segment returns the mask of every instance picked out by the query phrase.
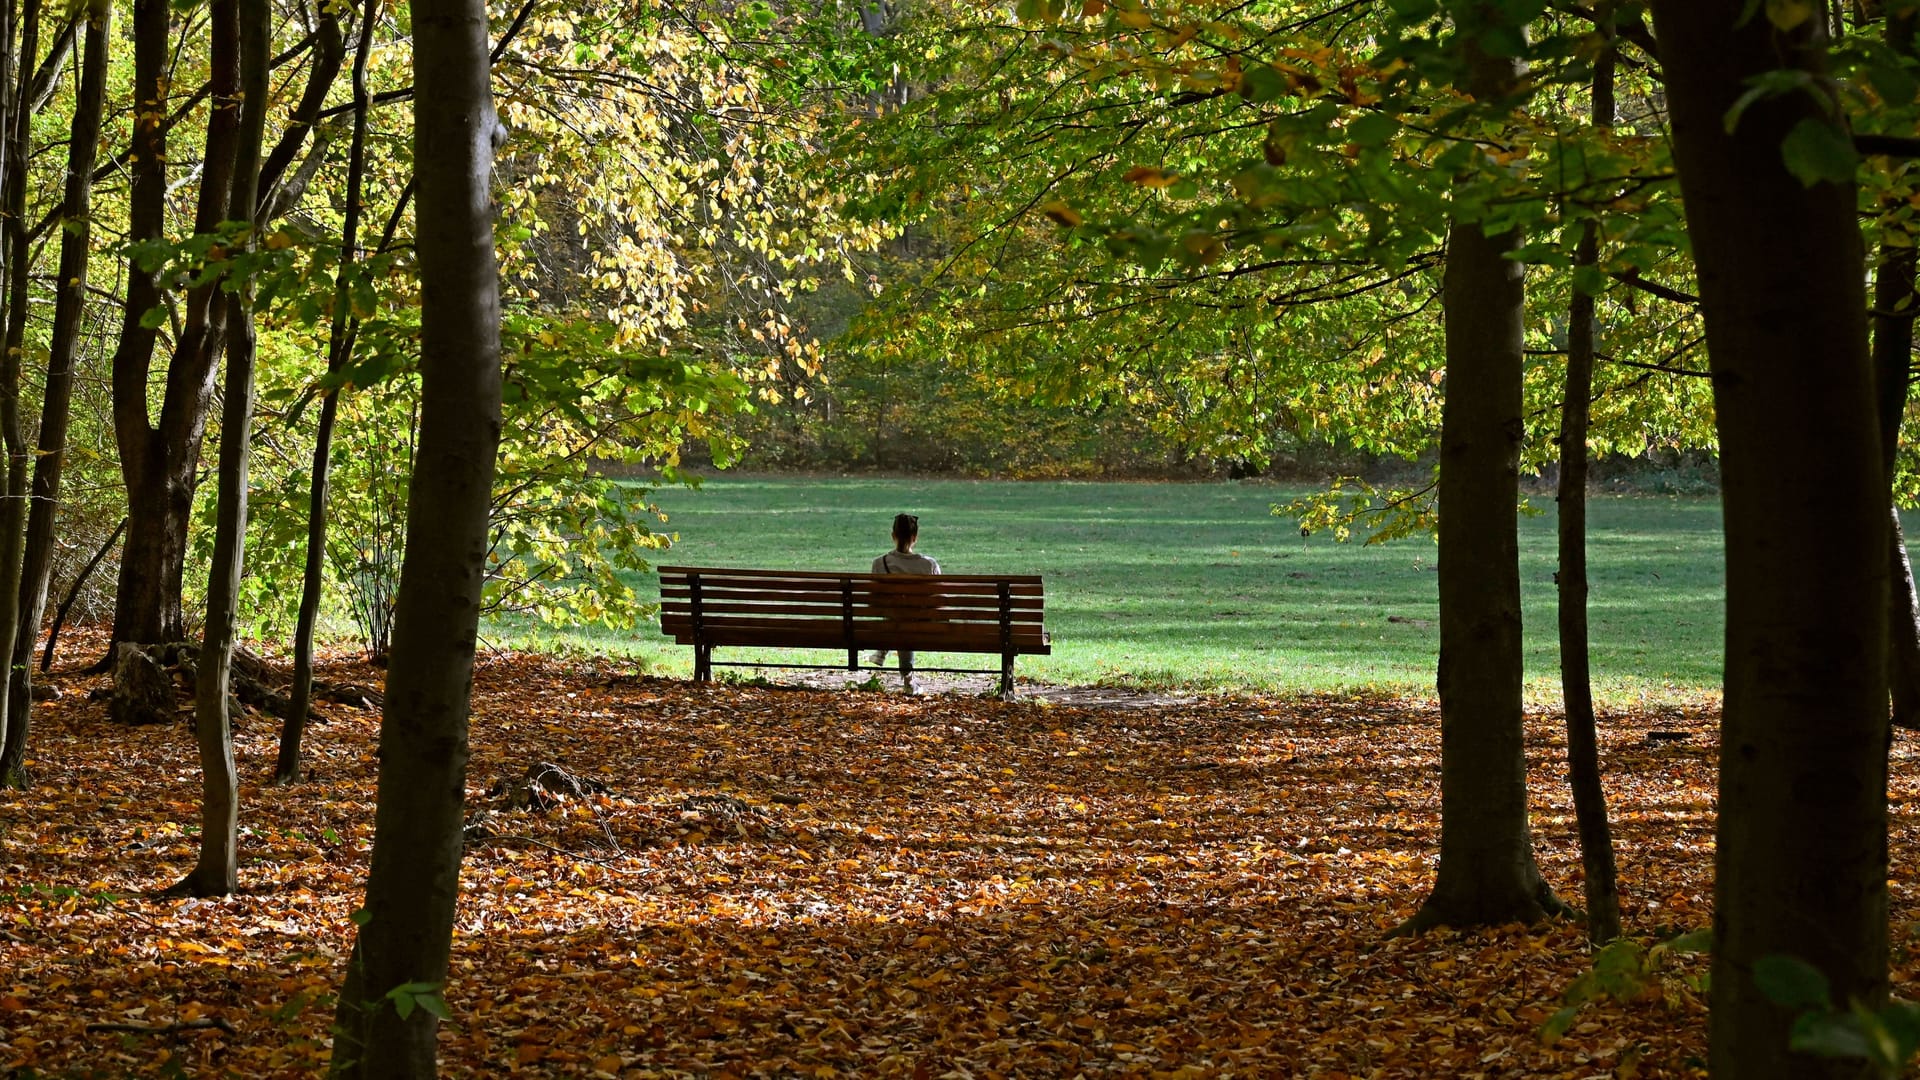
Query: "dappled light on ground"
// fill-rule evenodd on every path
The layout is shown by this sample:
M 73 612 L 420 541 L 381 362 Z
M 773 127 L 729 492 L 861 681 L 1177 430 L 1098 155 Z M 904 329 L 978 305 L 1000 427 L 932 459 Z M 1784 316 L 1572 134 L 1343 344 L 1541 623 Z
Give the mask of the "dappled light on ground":
M 1653 1000 L 1589 1005 L 1565 1040 L 1546 1047 L 1536 1031 L 1585 962 L 1580 930 L 1569 924 L 1381 941 L 1424 895 L 1437 845 L 1438 713 L 1426 702 L 1229 699 L 1103 710 L 976 698 L 682 683 L 535 657 L 486 659 L 477 686 L 469 835 L 442 1065 L 446 1075 L 613 1076 L 1686 1076 L 1704 1047 L 1704 1012 L 1684 980 L 1705 970 L 1704 958 L 1676 958 Z M 34 789 L 1 795 L 0 1066 L 153 1075 L 172 1054 L 190 1074 L 309 1075 L 320 1060 L 370 840 L 377 715 L 333 706 L 311 738 L 314 781 L 294 789 L 266 789 L 276 727 L 258 716 L 241 726 L 243 895 L 218 902 L 144 898 L 190 866 L 199 785 L 189 730 L 112 728 L 77 674 L 39 714 Z M 1713 716 L 1669 711 L 1607 718 L 1603 730 L 1630 932 L 1650 937 L 1707 925 L 1711 865 Z M 1578 866 L 1554 716 L 1529 720 L 1537 833 L 1543 869 L 1564 897 L 1579 900 Z M 1911 742 L 1896 743 L 1895 928 L 1914 921 Z M 546 761 L 608 788 L 541 809 L 512 809 L 510 781 Z

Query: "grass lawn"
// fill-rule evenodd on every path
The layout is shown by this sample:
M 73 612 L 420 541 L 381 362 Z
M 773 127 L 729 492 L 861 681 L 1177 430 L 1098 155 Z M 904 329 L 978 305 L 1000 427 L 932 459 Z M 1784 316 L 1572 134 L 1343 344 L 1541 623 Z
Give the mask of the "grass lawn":
M 1431 691 L 1438 646 L 1435 547 L 1425 538 L 1372 546 L 1301 536 L 1268 508 L 1293 493 L 1264 483 L 1087 483 L 721 475 L 698 491 L 666 490 L 657 495 L 680 541 L 664 561 L 684 564 L 863 570 L 887 546 L 890 517 L 902 510 L 922 515 L 921 547 L 950 571 L 1045 574 L 1055 653 L 1020 660 L 1021 674 L 1050 682 L 1312 692 Z M 1723 619 L 1720 512 L 1711 498 L 1596 496 L 1590 512 L 1594 672 L 1602 697 L 1613 704 L 1692 697 L 1718 688 Z M 1520 519 L 1529 694 L 1543 700 L 1558 696 L 1553 502 L 1535 499 L 1544 513 Z M 537 634 L 502 626 L 497 641 L 628 655 L 665 674 L 690 672 L 692 654 L 646 628 L 631 636 L 596 630 Z M 922 665 L 976 665 L 982 658 L 928 656 Z M 828 653 L 788 653 L 787 658 L 831 663 Z M 721 659 L 777 655 L 722 650 Z

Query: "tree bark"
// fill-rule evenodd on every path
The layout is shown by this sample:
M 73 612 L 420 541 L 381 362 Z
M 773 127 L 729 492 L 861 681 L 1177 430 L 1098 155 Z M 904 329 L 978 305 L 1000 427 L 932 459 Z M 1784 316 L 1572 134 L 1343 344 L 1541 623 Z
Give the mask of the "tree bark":
M 217 299 L 227 306 L 227 360 L 218 461 L 215 541 L 209 574 L 206 616 L 197 667 L 195 726 L 203 777 L 202 829 L 198 864 L 177 889 L 194 896 L 225 895 L 237 888 L 237 835 L 238 779 L 233 757 L 229 706 L 232 654 L 237 617 L 237 595 L 243 567 L 250 437 L 254 400 L 255 331 L 252 312 L 253 282 L 239 277 Z M 259 244 L 255 211 L 268 89 L 271 26 L 269 0 L 215 0 L 213 17 L 237 19 L 240 109 L 228 219 L 253 225 L 244 245 L 250 250 Z
M 437 91 L 415 97 L 415 157 L 419 174 L 418 241 L 422 285 L 421 432 L 408 508 L 407 546 L 397 604 L 382 731 L 374 846 L 362 924 L 339 1008 L 333 1068 L 336 1075 L 370 1078 L 434 1076 L 437 1018 L 421 1007 L 402 1017 L 389 996 L 411 984 L 439 987 L 447 976 L 460 859 L 469 698 L 487 546 L 486 526 L 501 423 L 500 318 L 489 187 L 493 142 L 499 130 L 489 95 L 487 13 L 482 0 L 421 0 L 413 6 L 416 81 Z
M 74 364 L 85 308 L 91 234 L 91 178 L 100 138 L 109 60 L 111 11 L 109 0 L 89 0 L 79 85 L 70 128 L 64 202 L 66 217 L 62 229 L 54 312 L 23 556 L 15 596 L 0 595 L 0 604 L 11 603 L 16 608 L 16 630 L 11 643 L 6 738 L 0 750 L 0 784 L 25 785 L 24 760 L 31 723 L 31 661 L 39 624 L 44 608 L 54 552 L 54 534 L 69 426 Z
M 1773 955 L 1797 956 L 1825 972 L 1838 1003 L 1882 1001 L 1887 988 L 1886 684 L 1887 496 L 1867 344 L 1864 252 L 1855 219 L 1856 187 L 1850 181 L 1804 184 L 1783 165 L 1782 144 L 1799 125 L 1817 125 L 1830 140 L 1846 137 L 1824 74 L 1825 43 L 1816 19 L 1784 31 L 1740 0 L 1655 0 L 1680 184 L 1700 282 L 1721 451 L 1727 575 L 1726 682 L 1720 753 L 1710 1040 L 1710 1071 L 1733 1078 L 1859 1076 L 1859 1063 L 1791 1054 L 1786 1042 L 1797 1011 L 1771 1002 L 1753 980 L 1755 962 Z M 1813 76 L 1813 89 L 1753 102 L 1729 135 L 1724 117 L 1754 79 L 1785 66 Z
M 1872 326 L 1872 353 L 1878 393 L 1882 458 L 1890 484 L 1893 480 L 1910 382 L 1915 313 L 1916 255 L 1915 247 L 1882 244 L 1881 263 L 1876 273 Z M 1896 506 L 1890 546 L 1889 661 L 1893 724 L 1904 728 L 1920 730 L 1920 592 L 1916 586 Z M 1890 47 L 1903 56 L 1920 55 L 1920 41 L 1915 41 L 1920 17 L 1910 10 L 1887 15 L 1886 38 Z
M 20 415 L 19 400 L 32 263 L 26 232 L 26 172 L 31 124 L 29 89 L 37 50 L 40 6 L 38 0 L 27 0 L 16 14 L 21 38 L 14 42 L 15 6 L 6 2 L 6 34 L 1 44 L 10 65 L 0 89 L 8 97 L 0 116 L 0 162 L 4 162 L 0 193 L 7 219 L 0 231 L 0 263 L 5 265 L 7 297 L 4 331 L 0 331 L 0 441 L 5 450 L 4 503 L 0 505 L 0 643 L 9 655 L 19 629 L 15 607 L 3 599 L 17 593 L 26 515 L 28 456 Z M 6 712 L 6 701 L 0 697 L 0 758 L 10 742 L 25 746 L 26 732 Z M 0 784 L 24 784 L 25 778 L 0 771 Z
M 1417 932 L 1437 925 L 1466 926 L 1535 921 L 1563 907 L 1546 885 L 1534 861 L 1528 823 L 1523 721 L 1523 668 L 1517 534 L 1518 464 L 1523 425 L 1524 267 L 1507 256 L 1522 242 L 1518 229 L 1490 237 L 1477 224 L 1456 221 L 1450 230 L 1443 284 L 1447 370 L 1443 407 L 1438 502 L 1440 653 L 1437 683 L 1442 715 L 1442 821 L 1440 858 L 1434 888 L 1419 911 L 1398 932 Z M 1505 96 L 1519 72 L 1517 65 L 1467 44 L 1471 94 L 1482 102 Z
M 323 583 L 332 438 L 338 407 L 338 388 L 324 390 L 311 465 L 307 538 L 301 598 L 296 625 L 290 711 L 282 727 L 273 783 L 283 786 L 298 782 L 301 766 L 301 744 L 311 699 L 313 667 L 313 640 Z M 346 362 L 350 351 L 352 315 L 349 272 L 357 255 L 368 114 L 370 103 L 366 74 L 378 9 L 377 0 L 366 0 L 352 74 L 354 108 L 341 251 L 328 348 L 327 374 L 336 374 Z
M 1599 758 L 1590 670 L 1586 534 L 1589 425 L 1596 332 L 1595 296 L 1576 289 L 1570 304 L 1567 369 L 1560 436 L 1561 462 L 1558 489 L 1558 624 L 1570 783 L 1580 839 L 1589 940 L 1598 946 L 1621 936 L 1615 860 Z M 1598 131 L 1610 130 L 1614 121 L 1614 53 L 1610 42 L 1596 59 L 1592 80 L 1592 122 Z M 1598 225 L 1591 219 L 1584 224 L 1575 255 L 1575 267 L 1598 265 Z M 1594 16 L 1602 34 L 1612 39 L 1611 0 L 1601 0 Z

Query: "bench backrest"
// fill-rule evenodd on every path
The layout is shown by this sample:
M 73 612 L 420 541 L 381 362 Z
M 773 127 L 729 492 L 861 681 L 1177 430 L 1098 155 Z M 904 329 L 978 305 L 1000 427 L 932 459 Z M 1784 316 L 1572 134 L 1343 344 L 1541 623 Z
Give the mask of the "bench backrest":
M 792 646 L 854 649 L 895 648 L 981 652 L 1042 653 L 1049 651 L 1044 621 L 1044 590 L 1040 576 L 851 574 L 728 568 L 660 567 L 663 631 L 683 644 Z

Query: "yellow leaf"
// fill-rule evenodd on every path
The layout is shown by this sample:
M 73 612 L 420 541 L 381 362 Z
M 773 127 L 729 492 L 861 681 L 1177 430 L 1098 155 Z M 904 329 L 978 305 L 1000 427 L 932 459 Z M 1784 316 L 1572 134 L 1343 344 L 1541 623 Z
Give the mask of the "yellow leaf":
M 1127 182 L 1151 188 L 1162 189 L 1170 186 L 1178 180 L 1177 174 L 1168 173 L 1156 167 L 1138 166 L 1131 169 L 1123 176 Z
M 1782 31 L 1791 31 L 1815 15 L 1815 6 L 1808 0 L 1766 0 L 1765 9 L 1769 22 Z
M 1122 10 L 1115 13 L 1117 20 L 1130 27 L 1142 30 L 1151 28 L 1153 24 L 1152 18 L 1147 12 L 1136 10 Z
M 1042 210 L 1045 215 L 1059 224 L 1072 227 L 1082 224 L 1084 220 L 1082 216 L 1063 201 L 1056 200 L 1043 205 Z

